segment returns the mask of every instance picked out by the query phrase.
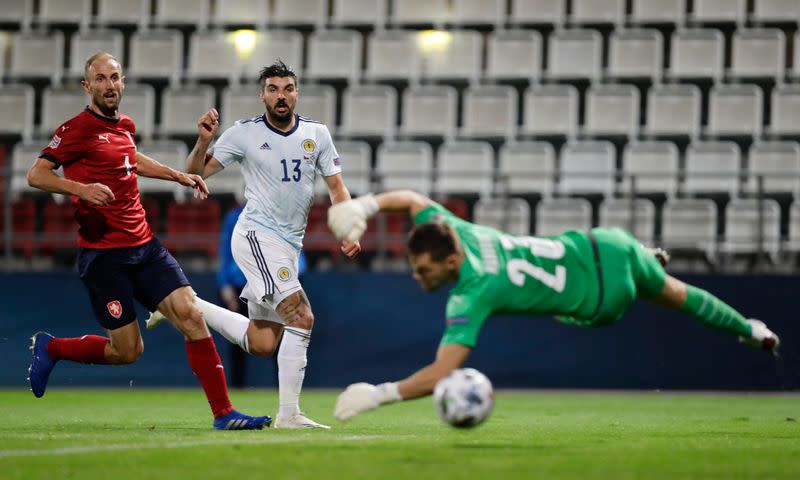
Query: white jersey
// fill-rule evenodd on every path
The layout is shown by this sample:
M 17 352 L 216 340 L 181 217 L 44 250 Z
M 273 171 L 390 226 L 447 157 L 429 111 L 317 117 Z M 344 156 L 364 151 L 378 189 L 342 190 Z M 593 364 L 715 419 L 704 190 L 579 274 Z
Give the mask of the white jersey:
M 308 213 L 314 198 L 314 185 L 317 175 L 330 176 L 341 173 L 340 160 L 329 131 L 324 124 L 296 115 L 294 128 L 286 133 L 269 126 L 263 114 L 251 119 L 239 121 L 223 133 L 210 152 L 224 166 L 240 161 L 245 184 L 246 204 L 236 226 L 247 231 L 264 231 L 273 233 L 299 250 L 302 244 Z

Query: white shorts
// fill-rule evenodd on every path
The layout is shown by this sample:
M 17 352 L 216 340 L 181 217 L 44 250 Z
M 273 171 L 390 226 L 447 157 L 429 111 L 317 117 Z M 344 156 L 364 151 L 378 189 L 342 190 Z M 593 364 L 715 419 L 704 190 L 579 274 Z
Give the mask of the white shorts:
M 234 230 L 231 242 L 232 254 L 237 264 L 244 274 L 247 282 L 240 296 L 248 305 L 249 318 L 255 320 L 267 320 L 283 324 L 284 322 L 276 312 L 277 307 L 285 298 L 302 289 L 298 276 L 299 251 L 275 235 L 265 232 L 247 231 L 237 226 Z

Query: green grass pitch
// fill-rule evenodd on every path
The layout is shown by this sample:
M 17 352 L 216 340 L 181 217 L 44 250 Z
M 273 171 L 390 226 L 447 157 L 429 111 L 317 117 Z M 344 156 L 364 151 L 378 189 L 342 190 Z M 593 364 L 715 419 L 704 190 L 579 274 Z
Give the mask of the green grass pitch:
M 228 479 L 444 479 L 475 478 L 494 480 L 513 478 L 571 479 L 799 479 L 800 469 L 800 397 L 793 395 L 729 394 L 497 392 L 495 411 L 485 424 L 471 430 L 456 430 L 437 420 L 430 398 L 384 407 L 343 424 L 331 418 L 335 392 L 304 392 L 302 400 L 304 410 L 314 419 L 334 426 L 330 431 L 285 431 L 219 432 L 211 430 L 211 417 L 200 390 L 68 390 L 55 388 L 40 400 L 23 391 L 0 390 L 0 477 L 4 479 Z M 278 395 L 273 391 L 232 391 L 234 405 L 251 414 L 275 414 Z

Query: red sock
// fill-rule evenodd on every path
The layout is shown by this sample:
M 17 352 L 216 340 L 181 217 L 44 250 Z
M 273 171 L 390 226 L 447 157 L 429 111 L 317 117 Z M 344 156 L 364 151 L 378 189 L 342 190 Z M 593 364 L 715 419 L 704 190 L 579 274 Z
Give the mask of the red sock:
M 108 364 L 105 357 L 105 347 L 110 341 L 108 338 L 96 335 L 86 335 L 76 338 L 53 338 L 46 346 L 46 351 L 53 360 L 69 360 L 82 363 L 93 364 Z
M 212 336 L 203 339 L 192 341 L 187 339 L 186 344 L 187 356 L 191 369 L 198 378 L 205 393 L 215 418 L 221 417 L 228 414 L 234 409 L 229 399 L 225 375 L 221 360 L 218 354 Z

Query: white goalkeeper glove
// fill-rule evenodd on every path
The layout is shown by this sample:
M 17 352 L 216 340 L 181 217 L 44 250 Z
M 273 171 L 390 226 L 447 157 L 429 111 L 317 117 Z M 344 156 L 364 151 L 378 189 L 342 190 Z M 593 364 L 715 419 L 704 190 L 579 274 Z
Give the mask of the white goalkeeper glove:
M 335 417 L 339 420 L 344 421 L 348 420 L 357 415 L 366 411 L 372 410 L 383 404 L 391 403 L 402 400 L 402 398 L 399 393 L 397 383 L 391 382 L 383 383 L 378 386 L 362 382 L 349 385 L 339 396 L 336 403 L 334 413 Z
M 360 197 L 333 205 L 329 208 L 328 215 L 328 225 L 330 229 L 339 240 L 345 239 L 352 242 L 358 241 L 366 229 L 368 219 L 378 212 L 379 207 L 373 195 L 368 194 Z

